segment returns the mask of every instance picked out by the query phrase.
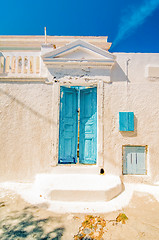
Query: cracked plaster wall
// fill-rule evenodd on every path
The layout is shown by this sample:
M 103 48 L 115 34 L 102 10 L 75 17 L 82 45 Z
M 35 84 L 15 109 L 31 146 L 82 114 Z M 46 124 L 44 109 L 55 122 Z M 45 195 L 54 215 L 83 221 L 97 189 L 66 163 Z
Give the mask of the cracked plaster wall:
M 16 180 L 27 181 L 32 180 L 37 173 L 51 171 L 52 167 L 56 165 L 58 154 L 58 121 L 59 81 L 64 81 L 63 78 L 66 79 L 66 86 L 68 77 L 72 77 L 71 81 L 78 85 L 82 82 L 82 84 L 93 84 L 93 82 L 98 82 L 98 78 L 105 79 L 104 88 L 104 133 L 99 136 L 104 138 L 103 148 L 104 147 L 103 155 L 105 172 L 122 176 L 122 145 L 148 145 L 147 164 L 147 176 L 134 177 L 124 176 L 124 181 L 155 181 L 159 180 L 159 172 L 158 168 L 159 158 L 159 93 L 159 77 L 153 81 L 145 76 L 145 67 L 149 64 L 156 64 L 159 60 L 159 54 L 134 54 L 114 53 L 117 56 L 116 63 L 112 68 L 110 81 L 108 81 L 109 70 L 105 69 L 91 69 L 79 70 L 60 68 L 52 70 L 49 74 L 54 77 L 51 84 L 27 82 L 19 83 L 21 82 L 0 82 L 0 150 L 0 160 L 1 164 L 0 171 L 0 181 Z M 135 115 L 135 131 L 131 133 L 125 133 L 119 132 L 119 121 L 118 117 L 119 111 L 133 111 Z M 87 79 L 85 82 L 85 75 Z

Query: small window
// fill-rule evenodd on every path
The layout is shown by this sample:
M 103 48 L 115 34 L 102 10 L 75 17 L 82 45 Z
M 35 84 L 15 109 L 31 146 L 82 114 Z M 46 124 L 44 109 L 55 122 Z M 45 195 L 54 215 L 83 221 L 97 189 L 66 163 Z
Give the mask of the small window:
M 119 112 L 119 130 L 122 131 L 134 131 L 134 113 L 132 112 Z
M 144 146 L 124 146 L 123 149 L 123 174 L 134 174 L 139 175 L 146 174 L 146 147 Z

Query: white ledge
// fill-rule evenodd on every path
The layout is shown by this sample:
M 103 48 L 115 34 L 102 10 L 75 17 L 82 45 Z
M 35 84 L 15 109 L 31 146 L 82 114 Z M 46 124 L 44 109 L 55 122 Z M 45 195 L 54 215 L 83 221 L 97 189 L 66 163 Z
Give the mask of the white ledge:
M 46 76 L 45 78 L 37 77 L 1 77 L 0 75 L 0 82 L 5 82 L 7 81 L 12 82 L 16 82 L 14 81 L 18 82 L 16 81 L 21 82 L 26 82 L 24 81 L 33 82 L 43 82 L 47 81 L 47 80 Z

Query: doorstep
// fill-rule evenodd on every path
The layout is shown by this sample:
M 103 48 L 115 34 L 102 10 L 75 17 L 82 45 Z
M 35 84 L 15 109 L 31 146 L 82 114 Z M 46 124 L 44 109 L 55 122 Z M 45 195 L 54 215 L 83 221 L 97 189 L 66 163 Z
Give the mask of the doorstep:
M 62 201 L 67 202 L 71 201 L 86 202 L 104 202 L 109 201 L 120 194 L 123 189 L 122 181 L 121 183 L 120 177 L 112 175 L 87 174 L 73 174 L 51 173 L 49 174 L 38 174 L 35 179 L 34 186 L 36 190 L 42 196 L 46 199 L 56 201 Z

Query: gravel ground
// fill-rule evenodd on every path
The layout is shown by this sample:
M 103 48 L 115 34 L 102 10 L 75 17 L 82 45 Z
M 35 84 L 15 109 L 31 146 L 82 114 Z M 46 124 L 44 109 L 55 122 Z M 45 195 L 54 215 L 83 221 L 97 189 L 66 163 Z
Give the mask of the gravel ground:
M 48 206 L 45 204 L 32 205 L 24 201 L 20 196 L 9 190 L 1 189 L 0 192 L 0 240 L 29 239 L 27 240 L 37 239 L 50 240 L 48 239 L 57 240 L 90 239 L 111 240 L 123 240 L 127 239 L 132 240 L 141 239 L 146 240 L 159 240 L 159 204 L 155 198 L 148 194 L 135 192 L 129 204 L 126 208 L 111 213 L 87 215 L 83 214 L 57 214 L 47 210 Z M 119 214 L 124 214 L 128 219 L 125 220 L 125 224 L 118 218 Z

